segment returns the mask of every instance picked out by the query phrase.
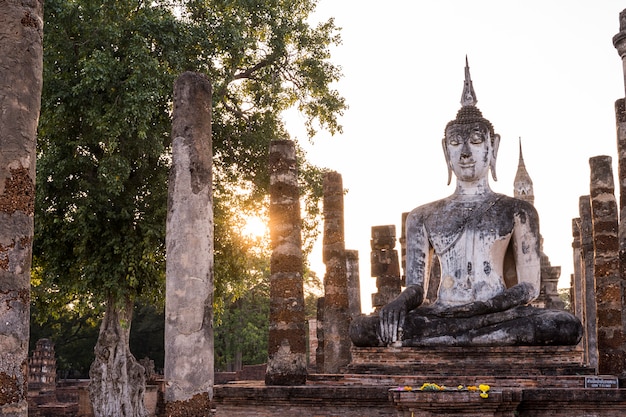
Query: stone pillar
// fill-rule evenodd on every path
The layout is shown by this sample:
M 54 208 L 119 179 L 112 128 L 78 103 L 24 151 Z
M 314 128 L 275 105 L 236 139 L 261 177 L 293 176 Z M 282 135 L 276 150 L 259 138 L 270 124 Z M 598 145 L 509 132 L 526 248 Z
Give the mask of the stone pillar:
M 584 303 L 585 318 L 584 322 L 585 328 L 585 335 L 587 343 L 586 356 L 586 363 L 591 367 L 597 369 L 598 365 L 597 326 L 597 322 L 595 290 L 594 265 L 593 231 L 592 225 L 590 195 L 579 197 L 579 205 L 581 244 L 581 270 L 583 281 L 585 297 L 583 301 Z
M 348 293 L 349 314 L 352 319 L 361 315 L 360 285 L 359 262 L 358 250 L 346 250 L 347 287 Z
M 270 182 L 270 235 L 272 251 L 270 273 L 270 315 L 268 351 L 268 361 L 265 379 L 266 385 L 302 385 L 306 383 L 307 372 L 306 363 L 306 324 L 304 306 L 303 273 L 303 259 L 301 237 L 301 224 L 296 151 L 294 142 L 289 140 L 275 140 L 270 143 L 269 158 Z
M 597 327 L 599 359 L 599 372 L 603 374 L 621 375 L 624 368 L 624 359 L 622 321 L 622 281 L 619 275 L 619 265 L 618 216 L 617 203 L 614 196 L 614 184 L 610 156 L 597 156 L 590 159 L 591 177 L 590 187 L 592 220 L 594 241 L 594 273 L 596 284 Z
M 541 250 L 541 291 L 544 298 L 545 308 L 552 309 L 564 309 L 565 305 L 563 301 L 560 298 L 558 291 L 558 282 L 561 272 L 560 266 L 552 266 L 547 255 Z
M 571 289 L 570 294 L 572 306 L 572 311 L 579 319 L 583 325 L 583 337 L 581 341 L 584 353 L 585 363 L 588 363 L 588 356 L 587 352 L 589 351 L 587 329 L 586 323 L 585 298 L 585 288 L 581 236 L 581 218 L 572 219 L 572 231 L 573 239 L 572 243 L 574 272 L 571 279 Z
M 324 177 L 323 187 L 324 203 L 323 211 L 324 217 L 323 260 L 326 266 L 326 273 L 324 279 L 325 298 L 324 303 L 324 373 L 337 373 L 344 366 L 350 364 L 350 351 L 351 343 L 348 333 L 350 321 L 347 282 L 346 259 L 344 235 L 344 222 L 343 187 L 341 174 L 335 172 L 327 172 Z
M 615 104 L 616 126 L 617 138 L 618 160 L 619 207 L 619 230 L 618 234 L 619 238 L 619 273 L 622 278 L 622 285 L 624 285 L 624 279 L 626 279 L 626 189 L 626 114 L 625 99 L 618 99 Z M 622 310 L 622 317 L 623 333 L 626 334 L 626 310 Z M 626 299 L 622 298 L 622 304 L 626 306 Z M 622 292 L 623 298 L 626 293 L 623 288 Z
M 623 66 L 624 82 L 625 92 L 626 90 L 626 8 L 619 15 L 619 27 L 620 31 L 613 37 L 613 43 L 622 61 Z
M 165 354 L 165 377 L 166 383 L 165 400 L 168 416 L 209 416 L 209 403 L 213 394 L 214 371 L 213 340 L 213 226 L 211 119 L 211 84 L 202 74 L 185 72 L 175 82 L 174 89 L 172 135 L 172 166 L 169 173 L 166 243 L 167 258 L 166 265 Z
M 572 229 L 573 239 L 572 243 L 573 255 L 573 262 L 574 272 L 572 275 L 572 297 L 571 295 L 572 309 L 573 313 L 581 320 L 581 324 L 585 322 L 584 315 L 584 285 L 582 269 L 581 238 L 581 234 L 580 230 L 581 226 L 581 222 L 580 218 L 572 219 Z M 586 339 L 584 343 L 586 344 Z
M 377 309 L 382 307 L 394 299 L 400 294 L 402 281 L 400 275 L 400 269 L 397 250 L 395 250 L 396 233 L 394 225 L 372 226 L 371 253 L 371 275 L 376 278 L 377 293 L 372 294 L 372 305 Z
M 324 314 L 324 297 L 317 298 L 317 318 L 316 323 L 317 347 L 315 353 L 316 370 L 319 374 L 324 372 L 324 326 L 323 322 Z

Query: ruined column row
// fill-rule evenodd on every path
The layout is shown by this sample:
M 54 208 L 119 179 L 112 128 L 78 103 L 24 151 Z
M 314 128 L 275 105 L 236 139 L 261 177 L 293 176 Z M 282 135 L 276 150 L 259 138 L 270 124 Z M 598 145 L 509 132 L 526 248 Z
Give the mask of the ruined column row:
M 589 366 L 597 368 L 599 373 L 624 377 L 626 354 L 626 294 L 625 290 L 626 266 L 626 162 L 626 116 L 624 99 L 618 99 L 615 104 L 618 162 L 619 203 L 616 198 L 612 165 L 612 158 L 608 156 L 598 156 L 590 158 L 590 195 L 580 197 L 579 206 L 580 217 L 572 221 L 574 241 L 573 307 L 576 315 L 583 318 L 585 330 L 583 344 L 585 351 L 585 360 Z M 613 43 L 622 59 L 626 84 L 626 9 L 620 13 L 620 31 L 613 39 Z
M 303 288 L 303 260 L 301 236 L 301 224 L 295 143 L 288 140 L 275 140 L 270 144 L 270 232 L 272 253 L 271 257 L 270 300 L 269 357 L 265 381 L 267 385 L 299 385 L 307 383 L 307 346 Z M 316 372 L 337 373 L 350 363 L 350 352 L 351 344 L 348 334 L 351 317 L 361 314 L 358 257 L 358 251 L 345 250 L 343 186 L 341 174 L 329 172 L 324 175 L 323 186 L 323 214 L 324 218 L 323 259 L 327 269 L 324 278 L 324 296 L 318 300 L 316 326 L 315 332 L 308 332 L 317 336 L 317 348 L 309 353 L 315 356 Z

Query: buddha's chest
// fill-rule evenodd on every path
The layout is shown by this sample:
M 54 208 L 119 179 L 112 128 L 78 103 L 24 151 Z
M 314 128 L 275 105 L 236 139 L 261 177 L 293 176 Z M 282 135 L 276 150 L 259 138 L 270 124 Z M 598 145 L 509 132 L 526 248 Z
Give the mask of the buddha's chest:
M 473 204 L 458 204 L 449 207 L 437 216 L 428 219 L 425 226 L 428 232 L 429 239 L 436 253 L 440 256 L 451 250 L 458 252 L 478 252 L 491 253 L 493 246 L 505 241 L 509 241 L 514 229 L 514 221 L 512 217 L 498 208 L 490 206 L 487 210 L 483 205 Z

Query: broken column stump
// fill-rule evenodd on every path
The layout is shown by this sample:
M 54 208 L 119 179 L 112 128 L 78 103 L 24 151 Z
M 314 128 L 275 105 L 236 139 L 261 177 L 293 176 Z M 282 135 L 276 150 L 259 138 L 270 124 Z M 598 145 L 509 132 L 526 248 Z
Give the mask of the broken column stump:
M 615 102 L 616 129 L 617 135 L 618 165 L 619 206 L 619 219 L 620 219 L 618 232 L 619 246 L 619 273 L 621 277 L 626 277 L 626 220 L 626 182 L 626 101 L 623 97 Z M 622 322 L 624 335 L 626 333 L 626 310 L 622 309 Z M 621 44 L 621 48 L 626 48 L 626 37 L 622 37 Z M 623 35 L 626 36 L 626 31 Z
M 583 281 L 585 298 L 583 300 L 584 304 L 585 318 L 584 324 L 586 341 L 585 358 L 587 365 L 593 368 L 598 369 L 597 324 L 596 313 L 597 315 L 595 288 L 594 265 L 593 229 L 592 224 L 590 195 L 579 197 L 579 212 L 581 224 L 580 230 L 581 238 L 581 272 L 583 276 Z
M 374 308 L 379 309 L 397 297 L 401 291 L 401 280 L 398 253 L 395 247 L 396 234 L 394 225 L 385 225 L 383 226 L 374 226 L 371 230 L 371 275 L 376 278 L 377 293 L 372 294 L 372 304 Z
M 165 378 L 166 382 L 165 401 L 167 416 L 188 416 L 197 417 L 209 415 L 214 382 L 213 327 L 213 215 L 212 188 L 211 107 L 211 84 L 205 76 L 187 71 L 176 80 L 174 87 L 172 138 L 172 166 L 169 174 L 166 243 L 167 258 L 166 265 L 165 354 Z
M 270 234 L 271 244 L 270 307 L 268 352 L 269 356 L 265 379 L 266 385 L 302 385 L 306 383 L 307 372 L 306 365 L 306 353 L 307 349 L 303 281 L 303 260 L 301 240 L 301 224 L 295 143 L 288 140 L 273 140 L 270 145 L 269 158 L 270 180 Z
M 349 308 L 349 312 L 352 319 L 361 315 L 360 283 L 359 264 L 358 250 L 346 250 L 347 285 Z
M 572 310 L 579 319 L 583 325 L 583 337 L 581 341 L 585 355 L 585 363 L 588 364 L 587 358 L 588 346 L 588 335 L 586 322 L 585 301 L 585 280 L 583 270 L 582 245 L 581 240 L 581 218 L 576 218 L 572 220 L 572 235 L 573 239 L 572 243 L 574 272 L 571 277 L 571 284 L 572 288 L 571 293 Z

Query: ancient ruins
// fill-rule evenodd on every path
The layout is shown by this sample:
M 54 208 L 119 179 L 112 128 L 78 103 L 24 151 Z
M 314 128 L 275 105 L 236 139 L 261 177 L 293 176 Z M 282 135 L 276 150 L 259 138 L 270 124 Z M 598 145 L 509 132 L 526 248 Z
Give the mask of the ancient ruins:
M 620 202 L 617 206 L 609 156 L 590 158 L 590 193 L 580 198 L 580 218 L 572 219 L 574 265 L 571 293 L 572 314 L 565 312 L 556 288 L 561 269 L 551 265 L 538 230 L 532 230 L 534 196 L 532 180 L 525 166 L 520 142 L 518 170 L 512 190 L 516 200 L 489 195 L 486 176 L 489 169 L 494 173 L 498 139 L 490 123 L 475 109 L 476 99 L 467 68 L 462 105 L 456 120 L 450 123 L 446 141 L 450 171 L 465 182 L 482 178 L 478 188 L 462 183 L 460 192 L 468 191 L 471 198 L 453 198 L 401 215 L 400 260 L 397 255 L 395 225 L 372 227 L 372 276 L 376 278 L 378 292 L 371 296 L 378 313 L 366 318 L 352 316 L 351 338 L 363 347 L 351 346 L 349 364 L 330 374 L 324 355 L 333 351 L 317 347 L 316 368 L 310 368 L 305 386 L 282 387 L 239 381 L 216 386 L 214 399 L 217 416 L 265 416 L 292 413 L 321 416 L 584 416 L 612 416 L 626 413 L 626 391 L 620 388 L 626 380 L 624 372 L 624 339 L 623 278 L 626 267 L 626 222 L 619 220 L 626 207 L 626 116 L 623 98 L 616 103 L 618 138 Z M 518 253 L 515 258 L 517 273 L 505 259 L 502 265 L 492 252 L 484 252 L 484 258 L 472 258 L 482 245 L 497 241 L 524 223 L 531 228 L 516 234 Z M 495 272 L 505 284 L 504 288 L 463 298 L 465 288 L 454 272 L 461 269 L 468 279 L 478 275 L 485 283 Z M 327 291 L 317 322 L 318 345 L 327 343 L 329 312 Z M 626 68 L 626 9 L 620 16 L 620 32 L 613 40 Z M 430 268 L 424 268 L 429 243 L 445 264 L 433 262 Z M 459 163 L 453 158 L 470 158 L 473 152 L 484 152 L 485 157 Z M 442 211 L 449 211 L 447 224 L 438 224 L 434 218 Z M 512 213 L 514 225 L 496 219 L 503 212 Z M 415 239 L 422 226 L 437 237 Z M 457 256 L 447 256 L 450 250 L 466 257 L 459 263 Z M 420 312 L 408 326 L 404 317 Z M 342 301 L 330 301 L 331 307 L 344 308 Z M 336 286 L 326 288 L 336 300 Z M 403 297 L 401 287 L 409 288 L 409 294 Z M 509 327 L 509 320 L 517 320 L 518 326 Z
M 387 417 L 442 416 L 553 417 L 626 415 L 626 310 L 625 305 L 626 239 L 626 97 L 616 101 L 619 201 L 616 196 L 610 155 L 590 157 L 589 195 L 579 197 L 579 217 L 572 220 L 573 273 L 571 291 L 571 313 L 564 311 L 556 289 L 560 268 L 552 265 L 543 250 L 534 202 L 533 182 L 525 167 L 521 145 L 512 198 L 491 192 L 487 175 L 494 175 L 499 137 L 478 108 L 467 64 L 460 111 L 448 125 L 443 144 L 451 178 L 458 178 L 454 195 L 398 215 L 401 233 L 398 239 L 395 225 L 372 226 L 371 275 L 376 279 L 377 291 L 372 297 L 375 314 L 360 316 L 358 254 L 344 248 L 343 182 L 340 173 L 328 172 L 324 180 L 324 230 L 325 294 L 318 304 L 318 321 L 307 329 L 303 314 L 302 251 L 294 142 L 283 140 L 273 141 L 270 147 L 272 251 L 269 356 L 267 365 L 241 371 L 230 378 L 214 379 L 211 323 L 212 259 L 199 261 L 199 254 L 211 251 L 212 225 L 210 186 L 210 159 L 197 156 L 210 147 L 210 113 L 197 120 L 184 115 L 185 105 L 210 109 L 210 85 L 188 73 L 178 83 L 180 104 L 174 118 L 174 168 L 170 185 L 169 228 L 175 221 L 182 234 L 172 235 L 168 229 L 167 339 L 165 401 L 180 407 L 169 409 L 170 415 L 233 417 L 296 415 L 326 417 Z M 54 398 L 54 357 L 50 343 L 42 340 L 31 360 L 30 387 L 42 397 Z M 626 92 L 626 9 L 620 15 L 620 31 L 612 40 L 623 62 Z M 191 196 L 198 199 L 192 209 L 180 202 Z

